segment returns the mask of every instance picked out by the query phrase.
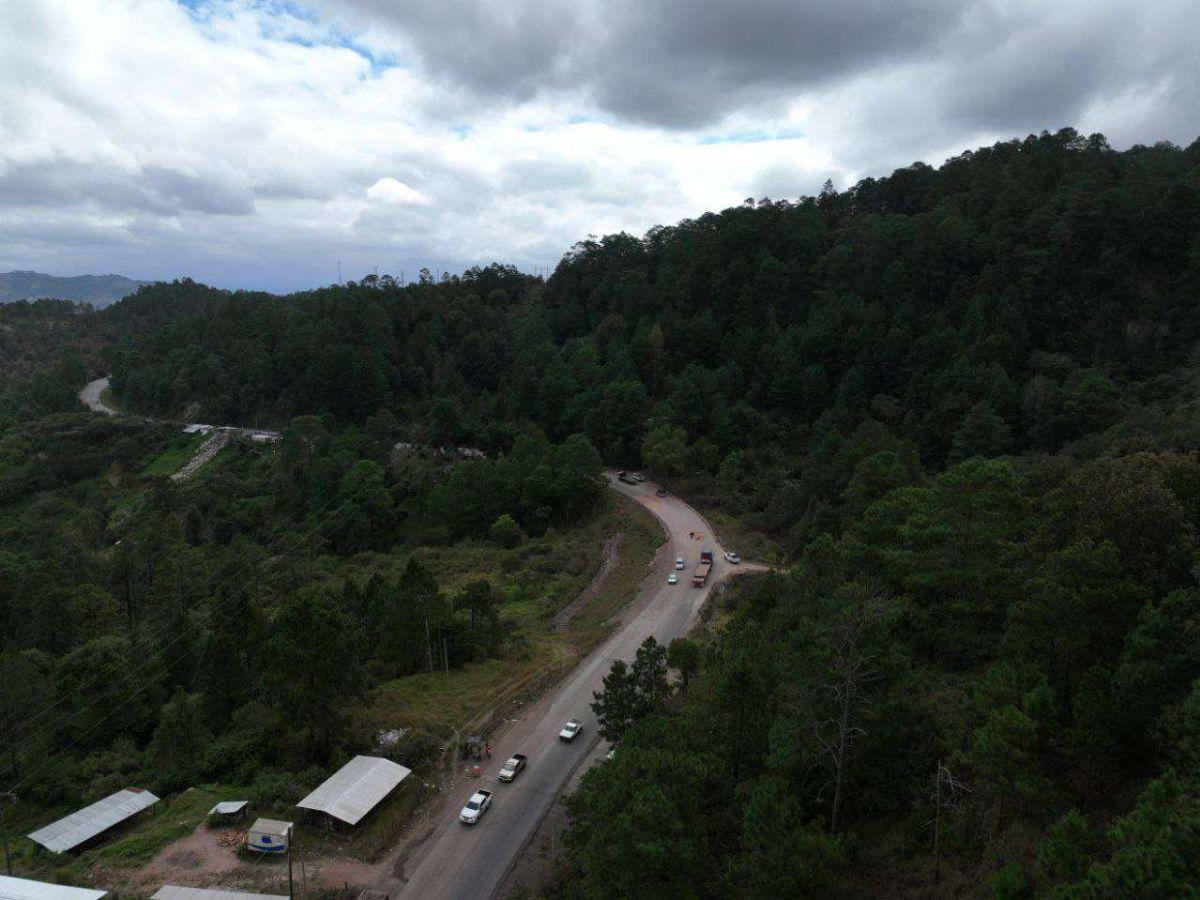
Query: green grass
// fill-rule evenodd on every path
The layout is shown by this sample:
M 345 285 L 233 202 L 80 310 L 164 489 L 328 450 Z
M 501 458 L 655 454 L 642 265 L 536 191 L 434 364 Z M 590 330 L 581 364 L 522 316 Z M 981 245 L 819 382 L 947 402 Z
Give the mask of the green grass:
M 643 507 L 634 503 L 626 503 L 622 512 L 624 538 L 620 547 L 620 563 L 611 573 L 602 590 L 571 624 L 570 628 L 584 653 L 599 644 L 610 631 L 613 617 L 636 596 L 647 573 L 647 568 L 665 539 L 660 523 Z
M 716 507 L 698 506 L 697 508 L 715 530 L 723 546 L 728 550 L 733 550 L 739 553 L 743 560 L 769 564 L 776 564 L 784 560 L 784 547 L 779 541 L 768 535 L 748 527 L 744 523 Z
M 140 473 L 140 477 L 166 477 L 178 471 L 196 451 L 206 438 L 203 434 L 185 435 L 180 434 L 176 439 L 172 440 L 168 446 L 144 467 Z
M 207 786 L 192 789 L 170 797 L 151 809 L 149 816 L 128 833 L 94 851 L 96 861 L 107 866 L 139 866 L 149 861 L 170 843 L 189 834 L 206 819 L 208 810 L 219 800 L 226 799 L 228 792 L 216 787 Z
M 107 840 L 102 837 L 98 846 L 76 853 L 50 855 L 26 840 L 13 841 L 14 869 L 21 877 L 75 884 L 91 884 L 94 875 L 107 887 L 121 876 L 112 870 L 131 870 L 146 864 L 171 843 L 192 833 L 195 828 L 206 820 L 208 810 L 218 801 L 238 792 L 216 786 L 206 786 L 186 791 L 163 800 L 125 826 L 118 826 Z
M 553 658 L 547 646 L 525 659 L 509 658 L 494 658 L 445 672 L 415 675 L 390 681 L 380 687 L 372 704 L 371 717 L 379 727 L 386 725 L 405 727 L 420 726 L 439 734 L 446 735 L 465 727 L 477 716 L 493 706 L 505 691 L 548 666 Z
M 576 660 L 598 645 L 611 630 L 614 615 L 636 596 L 651 559 L 664 538 L 658 522 L 638 504 L 615 500 L 605 512 L 581 528 L 537 540 L 507 551 L 479 542 L 420 551 L 442 583 L 451 590 L 475 578 L 489 577 L 507 599 L 501 606 L 502 618 L 514 626 L 519 639 L 501 656 L 449 671 L 415 675 L 389 681 L 378 688 L 368 708 L 357 714 L 372 727 L 421 727 L 446 736 L 549 676 L 566 673 Z M 589 584 L 601 565 L 604 539 L 619 530 L 624 533 L 619 560 L 602 589 L 562 633 L 553 631 L 552 617 Z M 375 560 L 381 568 L 403 568 L 400 559 L 385 564 Z
M 112 391 L 111 387 L 106 387 L 101 392 L 99 396 L 100 401 L 109 408 L 116 410 L 122 410 L 122 406 L 115 396 L 114 392 Z

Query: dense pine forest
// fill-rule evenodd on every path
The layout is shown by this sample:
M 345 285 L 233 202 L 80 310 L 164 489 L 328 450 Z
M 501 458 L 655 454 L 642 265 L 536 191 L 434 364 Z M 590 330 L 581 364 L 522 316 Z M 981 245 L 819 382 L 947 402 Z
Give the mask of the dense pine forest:
M 286 297 L 218 291 L 188 282 L 150 286 L 110 309 L 80 317 L 69 353 L 43 335 L 65 312 L 36 303 L 3 310 L 7 336 L 32 362 L 0 403 L 0 657 L 2 766 L 47 805 L 65 801 L 60 784 L 117 785 L 132 772 L 157 771 L 172 789 L 198 778 L 250 778 L 264 759 L 297 771 L 353 747 L 330 729 L 372 684 L 421 670 L 428 618 L 452 635 L 457 664 L 498 653 L 506 638 L 491 584 L 443 592 L 417 554 L 392 579 L 356 580 L 339 568 L 359 554 L 485 540 L 507 548 L 578 526 L 604 504 L 600 466 L 642 466 L 684 497 L 765 533 L 778 570 L 725 591 L 699 634 L 662 660 L 680 676 L 632 701 L 614 760 L 591 769 L 567 804 L 566 858 L 548 894 L 569 897 L 979 896 L 1192 896 L 1200 867 L 1200 446 L 1200 143 L 1122 150 L 1070 130 L 1008 142 L 794 201 L 764 198 L 647 233 L 590 239 L 573 247 L 546 283 L 499 264 L 401 286 L 386 276 Z M 136 412 L 219 424 L 270 425 L 285 431 L 278 451 L 242 451 L 204 478 L 180 486 L 154 476 L 153 464 L 180 439 L 167 428 L 83 415 L 73 393 L 89 372 L 111 371 L 115 399 Z M 267 710 L 249 688 L 264 680 L 300 686 Z M 221 586 L 251 567 L 263 577 L 227 599 Z M 343 662 L 312 673 L 314 647 Z M 280 738 L 279 710 L 302 727 Z M 487 455 L 446 463 L 459 446 Z M 70 609 L 69 627 L 40 613 Z

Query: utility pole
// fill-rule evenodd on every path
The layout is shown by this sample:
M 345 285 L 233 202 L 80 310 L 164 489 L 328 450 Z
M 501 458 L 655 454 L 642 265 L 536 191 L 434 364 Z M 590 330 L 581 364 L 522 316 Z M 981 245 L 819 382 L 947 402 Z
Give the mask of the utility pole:
M 939 757 L 935 782 L 935 802 L 933 866 L 933 885 L 938 885 L 940 878 L 940 817 L 942 801 L 941 794 L 942 772 L 942 761 Z
M 445 672 L 447 676 L 449 674 L 447 645 L 445 637 L 443 635 L 442 642 L 442 646 L 444 658 Z
M 16 794 L 12 792 L 0 792 L 0 840 L 4 842 L 4 847 L 6 874 L 12 878 L 12 870 L 10 850 L 7 833 L 4 820 L 5 804 L 14 804 L 18 802 Z
M 288 860 L 288 882 L 289 900 L 294 899 L 293 878 L 292 855 L 293 841 L 294 839 L 293 828 L 288 828 L 286 838 L 288 842 L 287 854 Z
M 431 674 L 433 670 L 432 653 L 432 646 L 430 636 L 429 620 L 426 617 L 425 625 L 427 644 L 428 666 L 429 671 Z
M 342 283 L 342 263 L 339 259 L 337 264 L 338 268 L 338 281 L 339 287 Z

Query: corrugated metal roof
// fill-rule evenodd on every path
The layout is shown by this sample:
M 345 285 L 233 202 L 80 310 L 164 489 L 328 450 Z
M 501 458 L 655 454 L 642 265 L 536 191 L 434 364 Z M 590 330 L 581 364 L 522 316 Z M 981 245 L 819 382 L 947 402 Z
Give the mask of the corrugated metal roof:
M 209 811 L 209 815 L 230 815 L 241 811 L 248 806 L 248 801 L 244 800 L 238 801 L 223 801 L 218 803 Z
M 274 900 L 281 897 L 285 898 L 289 895 L 273 895 L 232 891 L 216 889 L 206 889 L 169 885 L 165 885 L 151 896 L 151 900 Z
M 126 788 L 88 806 L 32 833 L 27 836 L 53 852 L 60 853 L 75 847 L 158 802 L 159 798 L 150 792 L 139 788 Z
M 299 808 L 321 811 L 348 824 L 355 825 L 406 777 L 412 770 L 386 759 L 361 755 L 355 757 L 298 804 Z
M 74 887 L 5 876 L 0 875 L 0 900 L 100 900 L 109 896 L 108 892 L 102 890 Z
M 263 833 L 281 837 L 286 835 L 292 827 L 293 823 L 263 818 L 258 818 L 249 831 Z

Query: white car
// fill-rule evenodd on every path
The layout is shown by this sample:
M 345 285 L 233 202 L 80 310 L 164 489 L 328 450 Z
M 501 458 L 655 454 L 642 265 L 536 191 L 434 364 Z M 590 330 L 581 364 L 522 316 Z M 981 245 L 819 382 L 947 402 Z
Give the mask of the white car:
M 683 570 L 686 564 L 684 556 L 678 556 L 675 561 L 675 570 Z
M 668 585 L 674 585 L 678 583 L 678 577 L 675 573 L 671 573 L 668 577 Z
M 577 720 L 572 720 L 567 722 L 558 735 L 560 741 L 567 742 L 573 741 L 578 734 L 583 730 L 583 724 Z
M 724 558 L 730 563 L 735 565 L 740 564 L 741 560 L 740 555 L 732 551 L 724 553 Z
M 508 759 L 497 776 L 500 781 L 507 782 L 512 782 L 525 766 L 528 758 L 523 754 L 515 754 Z
M 474 825 L 490 806 L 492 795 L 491 791 L 480 790 L 473 794 L 460 813 L 459 821 L 468 825 Z

